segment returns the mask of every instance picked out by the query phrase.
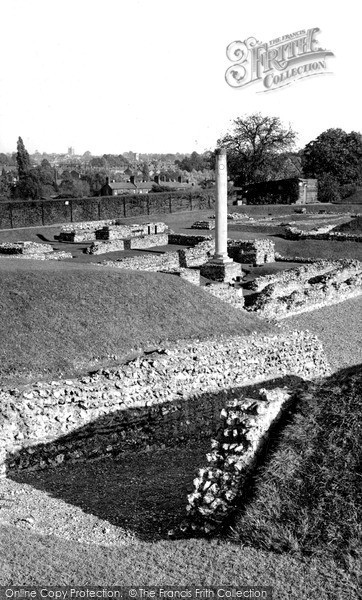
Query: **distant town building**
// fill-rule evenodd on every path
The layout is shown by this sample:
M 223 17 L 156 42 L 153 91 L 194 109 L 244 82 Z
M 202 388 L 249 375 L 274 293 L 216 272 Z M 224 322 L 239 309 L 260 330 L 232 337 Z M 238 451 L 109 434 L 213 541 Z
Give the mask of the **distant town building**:
M 153 187 L 157 185 L 175 190 L 182 190 L 195 187 L 193 183 L 183 182 L 180 176 L 177 181 L 162 181 L 159 175 L 156 175 L 153 180 L 145 181 L 140 180 L 132 174 L 129 181 L 125 182 L 119 182 L 111 181 L 109 177 L 108 177 L 105 185 L 100 189 L 100 195 L 105 196 L 115 196 L 125 194 L 146 194 L 150 192 Z
M 73 147 L 68 147 L 68 155 L 73 156 L 75 155 L 75 151 Z

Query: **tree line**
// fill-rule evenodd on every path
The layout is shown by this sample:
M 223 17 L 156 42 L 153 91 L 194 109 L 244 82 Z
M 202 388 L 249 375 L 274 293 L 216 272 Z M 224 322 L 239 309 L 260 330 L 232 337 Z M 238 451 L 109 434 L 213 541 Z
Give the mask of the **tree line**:
M 229 131 L 217 141 L 217 148 L 223 148 L 227 150 L 229 176 L 236 187 L 251 183 L 295 177 L 318 178 L 318 199 L 324 202 L 336 202 L 352 194 L 362 183 L 362 134 L 353 131 L 348 133 L 338 128 L 332 128 L 322 133 L 300 150 L 295 149 L 297 134 L 290 126 L 286 127 L 278 117 L 264 116 L 258 113 L 235 119 Z M 12 175 L 4 169 L 0 177 L 0 196 L 7 197 L 29 198 L 33 199 L 53 194 L 55 189 L 62 197 L 76 197 L 97 195 L 106 180 L 107 166 L 117 166 L 125 160 L 123 156 L 105 155 L 99 159 L 92 159 L 101 170 L 87 173 L 80 178 L 78 173 L 63 170 L 60 186 L 55 180 L 55 173 L 48 160 L 44 159 L 39 166 L 33 167 L 21 137 L 18 138 L 16 156 L 11 158 L 17 162 L 18 180 L 14 187 Z M 202 154 L 193 151 L 190 156 L 175 160 L 175 169 L 188 172 L 199 172 L 215 168 L 215 151 L 209 151 Z M 141 169 L 144 180 L 149 178 L 148 162 L 144 162 Z
M 318 199 L 323 202 L 336 202 L 353 194 L 362 183 L 362 134 L 354 131 L 348 133 L 339 128 L 331 128 L 319 135 L 315 140 L 311 141 L 301 150 L 295 151 L 297 133 L 289 127 L 285 127 L 278 117 L 262 116 L 260 112 L 246 117 L 235 119 L 230 131 L 217 141 L 217 148 L 226 148 L 228 157 L 228 173 L 236 186 L 247 184 L 293 177 L 318 178 Z

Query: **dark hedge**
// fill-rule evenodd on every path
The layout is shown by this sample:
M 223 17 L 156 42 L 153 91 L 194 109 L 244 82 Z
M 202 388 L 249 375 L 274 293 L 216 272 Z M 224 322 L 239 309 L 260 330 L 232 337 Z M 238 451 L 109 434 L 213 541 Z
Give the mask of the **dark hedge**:
M 0 202 L 0 229 L 15 228 L 40 225 L 39 226 L 74 222 L 113 219 L 145 215 L 214 208 L 215 202 L 214 191 L 201 191 L 170 192 L 139 195 L 128 195 L 91 198 L 74 198 L 53 200 L 33 201 Z

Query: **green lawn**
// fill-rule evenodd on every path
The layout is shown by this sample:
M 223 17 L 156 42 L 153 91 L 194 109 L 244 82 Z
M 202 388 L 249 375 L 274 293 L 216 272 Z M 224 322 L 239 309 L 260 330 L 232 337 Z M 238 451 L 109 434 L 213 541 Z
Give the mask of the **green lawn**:
M 250 499 L 240 510 L 233 526 L 233 538 L 253 547 L 280 553 L 291 553 L 308 556 L 331 556 L 347 569 L 353 569 L 362 563 L 361 533 L 362 501 L 361 451 L 362 443 L 362 406 L 361 402 L 362 384 L 362 372 L 360 365 L 336 373 L 324 381 L 321 387 L 300 395 L 295 412 L 281 432 L 276 433 L 270 444 L 267 460 L 255 474 Z M 357 574 L 362 575 L 360 566 Z
M 0 338 L 1 383 L 14 383 L 64 375 L 69 376 L 102 366 L 114 356 L 122 358 L 136 349 L 160 345 L 166 340 L 191 339 L 236 334 L 247 335 L 254 331 L 267 331 L 272 329 L 260 320 L 236 309 L 175 276 L 157 273 L 122 271 L 118 269 L 68 262 L 60 263 L 0 258 L 0 305 L 1 309 Z
M 246 585 L 267 585 L 273 587 L 273 598 L 280 600 L 310 600 L 317 598 L 321 600 L 342 599 L 355 600 L 359 598 L 358 589 L 350 577 L 332 558 L 301 558 L 243 547 L 226 541 L 214 540 L 191 540 L 163 541 L 152 544 L 139 542 L 115 549 L 59 539 L 55 537 L 35 535 L 28 531 L 21 531 L 15 527 L 1 527 L 0 532 L 0 585 L 97 585 L 101 586 L 122 585 L 143 586 L 148 585 L 173 586 Z

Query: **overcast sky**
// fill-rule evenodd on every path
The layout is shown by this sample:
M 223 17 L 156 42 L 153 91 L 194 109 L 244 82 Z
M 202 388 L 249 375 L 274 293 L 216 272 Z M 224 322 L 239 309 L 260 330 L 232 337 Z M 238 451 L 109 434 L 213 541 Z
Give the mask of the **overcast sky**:
M 0 135 L 0 151 L 13 152 L 20 134 L 29 152 L 65 152 L 72 145 L 78 154 L 90 150 L 92 154 L 119 153 L 130 150 L 137 152 L 200 152 L 214 147 L 217 139 L 230 128 L 231 119 L 257 111 L 280 118 L 298 132 L 300 147 L 330 127 L 362 131 L 362 91 L 360 65 L 361 11 L 356 0 L 346 0 L 335 5 L 324 0 L 302 1 L 184 0 L 180 3 L 167 0 L 1 0 Z M 253 85 L 246 89 L 233 89 L 225 82 L 225 71 L 231 65 L 226 56 L 226 46 L 235 40 L 243 40 L 251 36 L 266 42 L 282 35 L 314 27 L 322 29 L 318 39 L 320 45 L 336 55 L 326 61 L 332 74 L 306 78 L 278 91 L 260 94 L 261 85 Z

